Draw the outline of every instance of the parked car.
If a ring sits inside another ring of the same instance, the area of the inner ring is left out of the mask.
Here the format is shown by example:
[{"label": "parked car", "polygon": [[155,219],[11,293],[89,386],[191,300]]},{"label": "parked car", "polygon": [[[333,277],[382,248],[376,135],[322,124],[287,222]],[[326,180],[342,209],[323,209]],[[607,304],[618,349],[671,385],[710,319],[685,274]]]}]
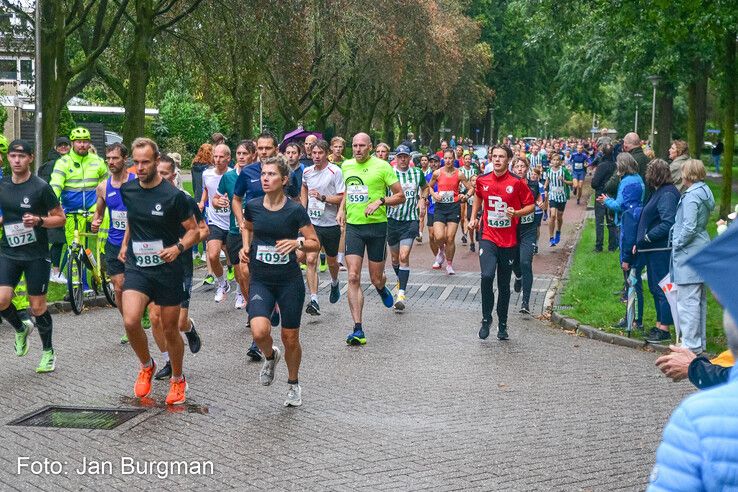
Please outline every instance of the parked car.
[{"label": "parked car", "polygon": [[123,141],[123,137],[115,132],[111,131],[105,131],[105,145],[108,146],[114,143],[122,143]]}]

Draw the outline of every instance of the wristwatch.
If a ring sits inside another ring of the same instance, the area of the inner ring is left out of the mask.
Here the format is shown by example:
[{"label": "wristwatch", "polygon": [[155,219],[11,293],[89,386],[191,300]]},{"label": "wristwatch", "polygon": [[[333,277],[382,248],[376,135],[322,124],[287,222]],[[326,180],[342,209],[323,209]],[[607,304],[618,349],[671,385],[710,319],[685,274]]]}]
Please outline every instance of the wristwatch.
[{"label": "wristwatch", "polygon": [[325,195],[321,195],[320,197],[320,201],[325,203],[326,201],[326,197]]},{"label": "wristwatch", "polygon": [[184,253],[183,252],[185,248],[184,245],[180,242],[179,241],[176,245],[177,248],[180,253]]},{"label": "wristwatch", "polygon": [[39,216],[39,220],[38,227],[39,227],[43,226],[44,222],[44,218],[41,216]]},{"label": "wristwatch", "polygon": [[302,250],[304,246],[304,238],[300,238],[297,238],[297,248],[298,250]]},{"label": "wristwatch", "polygon": [[384,205],[386,201],[385,197],[382,197],[379,199],[382,205]]}]

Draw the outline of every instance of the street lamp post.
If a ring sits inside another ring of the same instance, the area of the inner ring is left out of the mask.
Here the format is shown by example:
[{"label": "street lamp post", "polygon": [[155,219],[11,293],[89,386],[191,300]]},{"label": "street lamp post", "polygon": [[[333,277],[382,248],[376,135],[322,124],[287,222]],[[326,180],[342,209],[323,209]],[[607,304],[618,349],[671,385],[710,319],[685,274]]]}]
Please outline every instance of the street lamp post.
[{"label": "street lamp post", "polygon": [[263,131],[263,93],[264,87],[261,83],[259,86],[260,91],[259,96],[259,121],[260,133],[264,132]]},{"label": "street lamp post", "polygon": [[649,139],[652,149],[654,145],[655,125],[655,116],[656,94],[656,90],[659,83],[661,79],[661,77],[657,75],[648,76],[648,80],[652,82],[653,88],[652,105],[651,126],[650,139]]},{"label": "street lamp post", "polygon": [[35,161],[34,166],[36,174],[38,172],[40,159],[42,159],[42,109],[41,67],[41,0],[37,0],[35,7],[35,68],[35,99],[34,124],[35,132]]},{"label": "street lamp post", "polygon": [[643,95],[639,93],[634,93],[634,97],[636,100],[635,116],[634,125],[634,129],[633,131],[637,133],[638,131],[638,116],[640,100],[642,99]]}]

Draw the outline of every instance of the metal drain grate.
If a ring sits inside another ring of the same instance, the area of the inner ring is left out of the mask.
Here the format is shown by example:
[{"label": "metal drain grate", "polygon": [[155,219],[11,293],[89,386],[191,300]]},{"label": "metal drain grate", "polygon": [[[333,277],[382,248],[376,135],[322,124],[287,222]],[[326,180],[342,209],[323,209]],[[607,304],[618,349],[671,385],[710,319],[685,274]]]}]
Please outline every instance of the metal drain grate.
[{"label": "metal drain grate", "polygon": [[64,428],[91,429],[99,429],[108,430],[113,429],[142,413],[147,409],[132,409],[98,408],[63,406],[47,406],[12,421],[8,425],[22,426]]}]

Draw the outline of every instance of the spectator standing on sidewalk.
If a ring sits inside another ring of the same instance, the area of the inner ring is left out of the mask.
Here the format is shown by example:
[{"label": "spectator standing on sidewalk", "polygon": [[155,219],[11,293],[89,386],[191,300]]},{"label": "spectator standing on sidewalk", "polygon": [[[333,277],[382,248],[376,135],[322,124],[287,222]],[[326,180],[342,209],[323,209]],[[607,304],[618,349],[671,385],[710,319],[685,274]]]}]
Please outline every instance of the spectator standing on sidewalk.
[{"label": "spectator standing on sidewalk", "polygon": [[670,269],[671,281],[677,285],[677,308],[679,324],[682,337],[682,345],[688,348],[698,355],[706,349],[706,318],[707,300],[703,280],[699,273],[684,263],[711,241],[705,227],[715,206],[715,201],[710,189],[704,182],[706,171],[704,165],[700,160],[688,159],[682,167],[682,179],[686,189],[677,208],[675,223],[671,233],[672,253]]},{"label": "spectator standing on sidewalk", "polygon": [[715,146],[712,148],[711,153],[713,164],[715,168],[715,172],[719,174],[720,172],[720,165],[721,157],[724,151],[724,146],[721,139],[718,136]]},{"label": "spectator standing on sidewalk", "polygon": [[[608,211],[607,207],[602,203],[595,201],[595,213],[596,239],[595,252],[603,252],[604,230],[606,224],[608,232],[608,251],[614,251],[617,249],[618,235],[617,227],[614,222],[614,217]],[[600,149],[602,155],[599,159],[592,180],[591,185],[595,193],[595,197],[599,196],[603,194],[608,194],[605,187],[609,179],[615,174],[616,166],[613,156],[613,146],[609,144],[605,144]]]},{"label": "spectator standing on sidewalk", "polygon": [[[633,132],[626,134],[623,140],[622,150],[631,154],[637,164],[637,171],[643,181],[645,182],[645,177],[647,166],[651,159],[645,154],[641,145],[641,140],[637,133]],[[650,191],[646,189],[646,200],[648,197]]]},{"label": "spectator standing on sidewalk", "polygon": [[[671,176],[668,163],[661,159],[654,159],[648,166],[646,174],[646,185],[652,189],[652,195],[642,211],[638,227],[636,247],[648,272],[647,280],[649,289],[653,297],[656,311],[656,327],[652,328],[647,338],[650,341],[658,342],[670,340],[669,326],[673,324],[671,309],[665,294],[659,285],[660,280],[664,278],[669,272],[669,268],[671,252],[667,249],[669,232],[674,224],[677,207],[680,197],[679,191],[671,182]],[[647,251],[654,249],[663,249],[663,251]]]},{"label": "spectator standing on sidewalk", "polygon": [[682,173],[682,169],[686,161],[689,160],[689,151],[687,142],[683,140],[674,140],[669,148],[670,170],[672,182],[682,194],[687,188],[683,182]]}]

